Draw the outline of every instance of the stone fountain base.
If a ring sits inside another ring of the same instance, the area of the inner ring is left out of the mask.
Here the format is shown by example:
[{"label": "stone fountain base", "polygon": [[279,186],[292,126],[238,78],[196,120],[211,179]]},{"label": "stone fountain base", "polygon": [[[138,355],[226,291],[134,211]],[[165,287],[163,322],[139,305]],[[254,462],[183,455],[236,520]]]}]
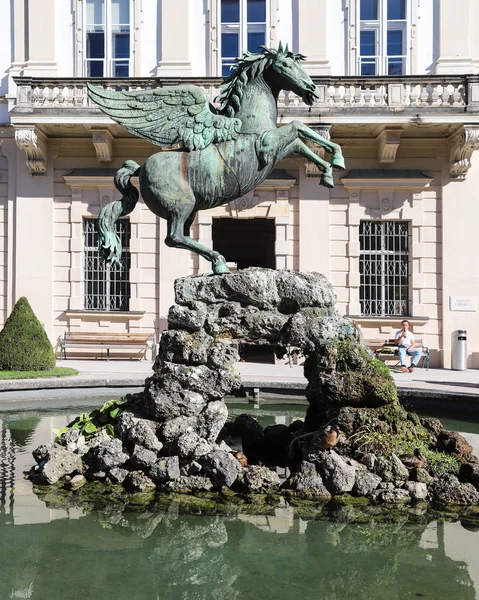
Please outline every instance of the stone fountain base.
[{"label": "stone fountain base", "polygon": [[[421,419],[399,407],[395,385],[386,366],[372,358],[362,343],[360,332],[349,319],[340,316],[333,307],[337,299],[329,282],[320,274],[252,268],[219,276],[192,276],[175,281],[176,304],[169,310],[169,330],[163,333],[153,376],[146,380],[144,391],[77,418],[50,446],[41,446],[33,453],[37,464],[28,476],[38,485],[59,485],[73,491],[92,481],[106,488],[121,486],[125,492],[202,493],[228,489],[243,495],[280,491],[290,497],[302,497],[325,501],[335,496],[350,494],[379,502],[405,504],[429,499],[439,504],[469,505],[479,503],[479,460],[472,456],[472,449],[458,433],[445,431],[436,419]],[[288,427],[279,425],[263,429],[252,416],[242,415],[230,423],[224,397],[240,390],[242,384],[235,368],[240,343],[276,346],[280,354],[295,348],[304,354],[309,406],[304,421],[297,421]],[[325,428],[334,425],[341,433],[333,451],[325,448]]]}]

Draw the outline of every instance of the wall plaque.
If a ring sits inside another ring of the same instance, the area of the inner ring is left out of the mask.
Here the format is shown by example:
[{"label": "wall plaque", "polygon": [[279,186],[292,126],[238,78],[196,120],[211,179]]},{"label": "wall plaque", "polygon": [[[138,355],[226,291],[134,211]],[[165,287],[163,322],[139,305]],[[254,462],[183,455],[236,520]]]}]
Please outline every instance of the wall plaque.
[{"label": "wall plaque", "polygon": [[477,297],[467,296],[450,296],[450,310],[452,311],[477,312]]}]

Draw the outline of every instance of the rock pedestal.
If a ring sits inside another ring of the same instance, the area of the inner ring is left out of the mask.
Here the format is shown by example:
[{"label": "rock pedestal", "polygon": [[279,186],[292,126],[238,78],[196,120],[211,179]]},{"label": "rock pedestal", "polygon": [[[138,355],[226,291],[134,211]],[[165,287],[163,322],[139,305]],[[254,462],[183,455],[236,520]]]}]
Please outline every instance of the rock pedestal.
[{"label": "rock pedestal", "polygon": [[[463,478],[472,482],[479,480],[474,460],[463,438],[444,431],[435,419],[422,420],[405,412],[398,404],[396,389],[388,369],[370,356],[355,325],[335,311],[336,296],[330,284],[321,274],[251,268],[234,273],[216,276],[202,275],[178,279],[175,283],[176,304],[169,309],[168,328],[162,336],[153,376],[147,379],[144,391],[128,398],[123,404],[107,406],[77,420],[60,436],[52,448],[41,447],[33,454],[38,464],[31,477],[37,482],[52,484],[67,476],[82,475],[85,479],[123,485],[126,491],[138,492],[154,490],[188,492],[220,490],[224,487],[247,493],[265,492],[281,485],[277,473],[267,466],[289,466],[294,472],[282,487],[326,500],[336,494],[364,495],[381,501],[404,502],[426,496],[426,478],[418,476],[426,463],[411,461],[411,473],[397,456],[413,440],[424,447],[444,449],[464,462]],[[294,349],[305,355],[306,396],[309,402],[305,422],[262,429],[257,420],[244,414],[233,423],[227,423],[228,412],[223,397],[238,391],[242,385],[234,364],[239,360],[237,349],[240,343],[275,346],[279,353]],[[456,480],[452,478],[443,485],[435,484],[435,494],[473,501],[479,496],[472,486],[455,495],[450,492]],[[331,453],[325,452],[323,428],[333,421],[343,439]],[[454,458],[449,471],[458,474],[459,467]],[[70,488],[82,484],[82,480],[69,481]]]}]

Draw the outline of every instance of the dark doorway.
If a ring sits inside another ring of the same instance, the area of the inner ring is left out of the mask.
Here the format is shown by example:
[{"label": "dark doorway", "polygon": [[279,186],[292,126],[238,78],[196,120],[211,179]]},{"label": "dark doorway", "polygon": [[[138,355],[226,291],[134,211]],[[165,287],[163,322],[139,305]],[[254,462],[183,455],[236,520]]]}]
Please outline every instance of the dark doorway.
[{"label": "dark doorway", "polygon": [[275,269],[275,223],[273,219],[260,218],[250,219],[222,218],[214,218],[212,227],[213,249],[219,252],[224,256],[227,262],[236,262],[238,270],[253,266]]},{"label": "dark doorway", "polygon": [[[236,263],[238,269],[243,269],[249,267],[259,267],[275,269],[275,223],[273,219],[260,218],[248,219],[226,218],[214,218],[212,228],[213,248],[224,256],[228,263]],[[241,359],[247,362],[274,363],[274,347],[266,345],[241,344],[240,349]]]}]

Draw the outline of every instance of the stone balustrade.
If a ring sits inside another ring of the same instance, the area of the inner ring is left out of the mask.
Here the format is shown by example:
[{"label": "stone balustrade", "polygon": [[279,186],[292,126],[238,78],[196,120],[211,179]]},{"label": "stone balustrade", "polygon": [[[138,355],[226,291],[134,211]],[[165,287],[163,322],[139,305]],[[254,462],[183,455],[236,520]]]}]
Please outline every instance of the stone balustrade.
[{"label": "stone balustrade", "polygon": [[[412,76],[367,78],[363,77],[317,77],[313,78],[318,87],[320,97],[310,110],[323,113],[366,112],[418,112],[434,110],[460,112],[479,112],[479,76]],[[40,78],[20,77],[15,79],[17,86],[17,96],[11,106],[13,116],[25,113],[38,113],[47,112],[50,116],[74,109],[73,115],[99,111],[88,98],[85,78]],[[212,103],[220,90],[221,78],[129,78],[123,79],[111,78],[94,80],[96,85],[116,90],[138,90],[182,84],[192,84],[202,86],[207,92],[209,98]],[[301,98],[291,92],[281,92],[278,102],[279,112],[285,115],[310,111]]]}]

